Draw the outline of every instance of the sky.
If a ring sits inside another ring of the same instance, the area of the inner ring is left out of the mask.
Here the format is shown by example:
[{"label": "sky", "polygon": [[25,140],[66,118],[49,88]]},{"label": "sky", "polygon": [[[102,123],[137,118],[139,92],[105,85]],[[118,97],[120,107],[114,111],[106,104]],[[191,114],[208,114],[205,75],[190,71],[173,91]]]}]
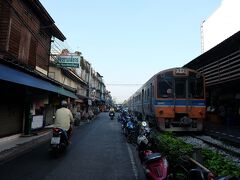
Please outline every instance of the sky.
[{"label": "sky", "polygon": [[201,54],[201,28],[202,22],[208,18],[221,4],[221,0],[200,0],[196,1],[188,0],[92,0],[39,0],[43,5],[55,22],[57,26],[67,39],[65,43],[69,46],[71,51],[80,51],[85,59],[89,61],[94,69],[102,75],[107,88],[116,102],[120,103],[127,99],[143,84],[155,74],[162,70],[174,67],[181,67]]}]

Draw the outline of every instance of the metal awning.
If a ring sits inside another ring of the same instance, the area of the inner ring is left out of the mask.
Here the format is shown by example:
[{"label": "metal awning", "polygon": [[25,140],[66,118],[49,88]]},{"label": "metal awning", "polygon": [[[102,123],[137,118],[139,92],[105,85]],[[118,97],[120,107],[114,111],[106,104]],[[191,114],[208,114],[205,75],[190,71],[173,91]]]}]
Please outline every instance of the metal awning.
[{"label": "metal awning", "polygon": [[49,82],[38,78],[30,75],[26,73],[19,71],[20,70],[10,68],[1,64],[0,65],[0,79],[3,80],[19,84],[25,85],[27,86],[36,88],[49,91],[63,95],[69,97],[76,99],[78,99],[78,98],[74,93],[63,88],[64,87],[57,86]]}]

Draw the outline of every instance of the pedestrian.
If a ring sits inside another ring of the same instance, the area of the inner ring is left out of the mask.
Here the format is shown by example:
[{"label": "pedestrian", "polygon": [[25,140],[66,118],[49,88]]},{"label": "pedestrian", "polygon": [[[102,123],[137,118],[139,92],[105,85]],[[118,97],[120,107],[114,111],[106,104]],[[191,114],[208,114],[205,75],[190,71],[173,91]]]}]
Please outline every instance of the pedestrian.
[{"label": "pedestrian", "polygon": [[89,119],[92,120],[94,116],[94,114],[91,108],[90,107],[88,113],[89,111]]},{"label": "pedestrian", "polygon": [[85,108],[82,115],[87,122],[87,123],[91,122],[89,120],[89,115],[88,108]]},{"label": "pedestrian", "polygon": [[78,126],[80,125],[81,118],[81,114],[80,107],[77,107],[77,109],[75,115],[75,125]]}]

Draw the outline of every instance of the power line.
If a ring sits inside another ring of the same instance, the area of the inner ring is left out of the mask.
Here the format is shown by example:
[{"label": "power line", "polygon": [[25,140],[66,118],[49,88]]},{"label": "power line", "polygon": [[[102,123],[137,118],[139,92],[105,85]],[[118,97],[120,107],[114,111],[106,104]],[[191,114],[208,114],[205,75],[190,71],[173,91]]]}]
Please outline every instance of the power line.
[{"label": "power line", "polygon": [[107,84],[105,85],[112,86],[140,86],[144,84]]}]

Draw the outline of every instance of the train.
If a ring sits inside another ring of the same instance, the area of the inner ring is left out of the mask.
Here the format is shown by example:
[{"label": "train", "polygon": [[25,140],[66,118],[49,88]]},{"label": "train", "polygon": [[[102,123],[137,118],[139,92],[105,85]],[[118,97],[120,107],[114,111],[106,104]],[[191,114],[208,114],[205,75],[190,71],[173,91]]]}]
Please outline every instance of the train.
[{"label": "train", "polygon": [[169,131],[173,132],[182,131],[203,131],[203,123],[205,118],[206,112],[206,102],[205,83],[205,79],[203,75],[195,70],[187,68],[173,68],[165,70],[159,72],[153,76],[139,89],[126,101],[126,105],[128,109],[138,117],[144,119],[157,126],[160,131]]}]

